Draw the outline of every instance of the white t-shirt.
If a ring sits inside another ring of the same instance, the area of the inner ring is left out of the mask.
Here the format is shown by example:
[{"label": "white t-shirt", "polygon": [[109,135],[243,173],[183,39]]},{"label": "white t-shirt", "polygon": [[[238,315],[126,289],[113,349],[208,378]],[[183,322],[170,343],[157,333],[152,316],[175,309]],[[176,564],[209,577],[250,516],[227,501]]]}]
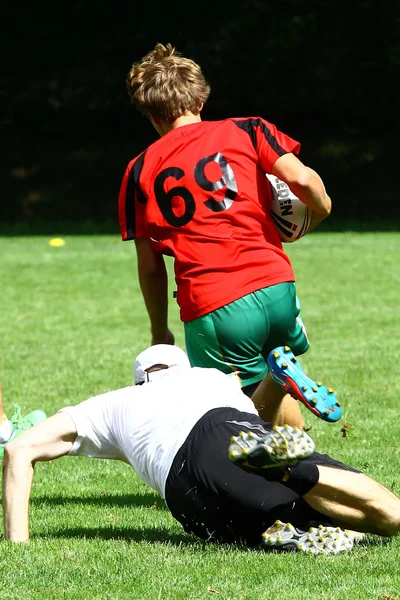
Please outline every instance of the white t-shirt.
[{"label": "white t-shirt", "polygon": [[77,431],[77,437],[70,452],[73,455],[110,459],[119,459],[130,464],[141,478],[164,497],[166,480],[175,455],[186,439],[191,430],[204,414],[213,409],[221,407],[231,407],[246,412],[257,414],[254,404],[241,390],[238,381],[215,369],[207,369],[194,367],[173,372],[160,371],[160,376],[141,386],[132,386],[93,397],[75,406],[63,408],[60,412],[66,412],[73,418]]}]

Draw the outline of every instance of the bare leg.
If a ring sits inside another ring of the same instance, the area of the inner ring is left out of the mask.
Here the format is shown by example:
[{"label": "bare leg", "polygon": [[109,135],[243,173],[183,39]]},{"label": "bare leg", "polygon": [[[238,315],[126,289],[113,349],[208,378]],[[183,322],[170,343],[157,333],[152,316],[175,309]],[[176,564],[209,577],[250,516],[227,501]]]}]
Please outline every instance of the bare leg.
[{"label": "bare leg", "polygon": [[269,373],[268,373],[260,383],[252,396],[252,400],[259,413],[260,417],[266,422],[270,422],[275,425],[280,425],[287,424],[292,426],[296,426],[302,429],[304,425],[303,419],[299,403],[276,384]]},{"label": "bare leg", "polygon": [[371,533],[383,536],[389,536],[394,535],[400,531],[400,499],[388,489],[376,481],[366,475],[318,465],[319,475],[319,481],[304,497],[308,504],[320,512],[330,517],[336,526],[362,532]]}]

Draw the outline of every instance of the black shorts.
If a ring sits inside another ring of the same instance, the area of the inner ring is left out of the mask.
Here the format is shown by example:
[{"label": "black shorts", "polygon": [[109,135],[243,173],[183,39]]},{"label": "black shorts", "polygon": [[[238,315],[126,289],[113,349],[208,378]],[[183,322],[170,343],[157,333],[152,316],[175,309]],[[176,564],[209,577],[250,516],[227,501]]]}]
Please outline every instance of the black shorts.
[{"label": "black shorts", "polygon": [[[176,455],[166,482],[166,503],[174,518],[181,523],[185,531],[206,540],[230,543],[242,543],[254,545],[260,544],[262,533],[278,519],[306,530],[315,523],[331,524],[330,519],[311,508],[303,498],[280,482],[268,481],[257,475],[243,471],[229,460],[228,451],[231,436],[243,431],[253,431],[261,435],[271,428],[259,416],[229,408],[218,408],[210,411],[199,420]],[[307,492],[318,482],[318,470],[316,464],[359,472],[325,455],[314,453],[299,463],[307,479]]]}]

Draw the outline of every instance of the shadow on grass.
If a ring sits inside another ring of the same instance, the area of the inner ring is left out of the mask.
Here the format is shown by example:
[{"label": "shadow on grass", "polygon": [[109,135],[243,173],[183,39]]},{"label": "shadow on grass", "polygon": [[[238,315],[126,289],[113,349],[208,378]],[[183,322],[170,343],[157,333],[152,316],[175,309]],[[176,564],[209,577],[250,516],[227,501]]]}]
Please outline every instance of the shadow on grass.
[{"label": "shadow on grass", "polygon": [[126,507],[143,508],[148,508],[168,511],[167,507],[162,498],[150,493],[146,494],[134,494],[130,495],[110,494],[104,494],[99,495],[79,496],[50,496],[32,497],[30,501],[31,505],[42,507],[45,505],[49,506],[62,506],[70,504],[102,506],[107,507],[117,506],[122,508]]},{"label": "shadow on grass", "polygon": [[[189,534],[183,533],[175,533],[167,528],[140,528],[128,527],[124,528],[108,526],[109,527],[95,528],[71,527],[33,536],[33,539],[66,539],[101,540],[108,541],[113,540],[140,543],[148,543],[165,544],[171,546],[193,548],[200,550],[210,546],[216,546],[228,549],[237,549],[242,551],[259,552],[277,555],[282,553],[282,550],[267,547],[262,543],[258,546],[251,546],[244,543],[220,543],[213,541],[206,541]],[[390,545],[390,538],[382,538],[373,536],[357,543],[354,547],[353,551],[363,553],[369,549],[371,550],[380,547],[385,548]]]},{"label": "shadow on grass", "polygon": [[178,547],[194,547],[200,550],[210,546],[216,546],[228,549],[237,549],[249,551],[253,551],[272,552],[263,545],[257,546],[250,546],[243,543],[227,543],[212,541],[207,541],[190,534],[184,533],[175,533],[168,528],[156,527],[158,528],[149,528],[119,527],[107,526],[109,527],[95,528],[71,527],[36,535],[31,536],[31,539],[62,539],[103,540],[107,541],[111,540],[141,543],[152,543],[172,545]]},{"label": "shadow on grass", "polygon": [[[149,542],[166,543],[178,546],[191,546],[195,544],[200,548],[211,543],[228,548],[236,548],[275,553],[280,552],[264,546],[250,546],[240,543],[235,544],[229,543],[207,542],[193,535],[183,533],[177,534],[166,528],[135,528],[131,527],[118,528],[111,526],[100,528],[68,528],[35,536],[39,538],[65,538],[88,539],[119,540],[138,542]],[[118,494],[109,494],[85,496],[73,496],[35,497],[31,498],[31,504],[39,507],[48,506],[66,506],[72,504],[127,508],[145,508],[153,510],[169,511],[163,499],[151,493],[143,494],[122,495]],[[354,545],[354,549],[365,550],[381,547],[387,547],[391,542],[391,538],[382,537],[368,534],[365,538]]]},{"label": "shadow on grass", "polygon": [[119,540],[135,542],[154,542],[177,546],[193,546],[193,544],[203,546],[205,542],[185,533],[179,534],[173,532],[169,529],[159,527],[155,529],[145,528],[135,528],[131,527],[121,528],[109,526],[110,527],[95,528],[71,527],[65,528],[32,537],[44,538],[67,539],[86,539]]}]

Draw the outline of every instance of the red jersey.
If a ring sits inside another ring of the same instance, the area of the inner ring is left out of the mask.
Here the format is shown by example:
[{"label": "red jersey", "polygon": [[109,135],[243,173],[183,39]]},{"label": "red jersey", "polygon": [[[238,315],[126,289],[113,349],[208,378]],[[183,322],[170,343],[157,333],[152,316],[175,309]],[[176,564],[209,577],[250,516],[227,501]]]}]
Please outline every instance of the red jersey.
[{"label": "red jersey", "polygon": [[122,183],[119,198],[119,220],[123,241],[144,237],[149,239],[154,250],[174,257],[174,266],[181,320],[186,322],[208,313],[254,291],[271,285],[294,280],[293,270],[289,259],[284,251],[271,215],[271,189],[265,173],[270,172],[275,161],[288,152],[299,153],[300,144],[276,129],[274,125],[258,117],[228,119],[221,121],[203,121],[179,127],[164,135],[128,164]]}]

